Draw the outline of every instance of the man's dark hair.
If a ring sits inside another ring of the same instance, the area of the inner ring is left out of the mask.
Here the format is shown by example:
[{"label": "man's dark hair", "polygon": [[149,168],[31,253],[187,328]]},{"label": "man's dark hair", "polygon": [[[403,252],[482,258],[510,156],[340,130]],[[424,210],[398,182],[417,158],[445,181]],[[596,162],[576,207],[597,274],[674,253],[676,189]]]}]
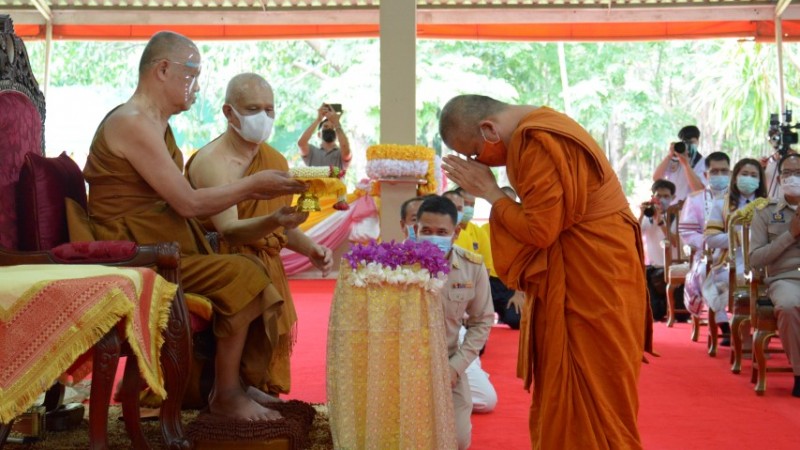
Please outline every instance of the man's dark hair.
[{"label": "man's dark hair", "polygon": [[796,153],[788,153],[782,157],[779,161],[777,167],[777,171],[779,174],[782,169],[783,163],[790,158],[800,158],[800,154]]},{"label": "man's dark hair", "polygon": [[651,187],[651,191],[654,195],[657,190],[665,188],[669,189],[671,195],[675,196],[676,188],[675,184],[668,180],[664,179],[659,179],[654,182]]},{"label": "man's dark hair", "polygon": [[454,226],[458,224],[458,212],[454,202],[443,196],[428,196],[420,206],[417,212],[417,220],[425,213],[429,213],[449,215],[452,220]]},{"label": "man's dark hair", "polygon": [[411,203],[419,201],[423,201],[425,200],[421,197],[412,197],[403,202],[401,206],[400,213],[400,217],[404,222],[408,208]]},{"label": "man's dark hair", "polygon": [[717,151],[709,154],[705,159],[705,167],[707,171],[710,167],[711,162],[716,161],[725,161],[730,167],[730,157],[724,152]]},{"label": "man's dark hair", "polygon": [[459,135],[468,137],[480,135],[479,122],[498,113],[510,105],[484,95],[460,95],[453,98],[446,103],[439,116],[439,134],[445,144],[451,144],[454,136]]},{"label": "man's dark hair", "polygon": [[693,138],[700,139],[700,131],[697,127],[693,125],[683,127],[678,134],[678,138],[683,141],[686,141]]}]

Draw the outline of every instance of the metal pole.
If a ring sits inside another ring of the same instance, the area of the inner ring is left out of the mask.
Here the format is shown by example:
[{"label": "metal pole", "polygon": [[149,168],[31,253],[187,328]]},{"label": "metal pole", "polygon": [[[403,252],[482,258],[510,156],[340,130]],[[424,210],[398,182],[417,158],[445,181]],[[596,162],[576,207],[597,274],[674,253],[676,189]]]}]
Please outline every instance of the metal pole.
[{"label": "metal pole", "polygon": [[52,46],[52,21],[48,20],[46,23],[46,44],[45,51],[44,74],[44,80],[42,90],[46,99],[47,95],[48,88],[50,81],[50,69]]}]

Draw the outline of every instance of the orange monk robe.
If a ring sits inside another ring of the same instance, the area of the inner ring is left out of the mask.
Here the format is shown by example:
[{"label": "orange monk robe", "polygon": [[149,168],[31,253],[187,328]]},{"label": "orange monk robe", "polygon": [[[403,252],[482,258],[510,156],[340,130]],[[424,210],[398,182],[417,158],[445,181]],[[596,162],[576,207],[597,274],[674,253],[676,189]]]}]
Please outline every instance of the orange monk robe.
[{"label": "orange monk robe", "polygon": [[[293,328],[297,320],[296,310],[291,296],[285,271],[280,255],[281,249],[287,245],[287,239],[283,228],[279,228],[250,245],[232,246],[220,239],[220,253],[254,255],[262,261],[274,286],[284,301],[277,323],[278,338],[270,360],[266,366],[259,364],[245,364],[245,361],[257,361],[259,354],[253,354],[248,358],[243,358],[242,374],[247,382],[273,394],[290,392],[290,354],[294,339]],[[246,200],[237,204],[239,220],[268,215],[284,206],[291,206],[292,196],[283,196],[268,200]],[[248,176],[262,170],[270,169],[288,171],[288,163],[283,155],[267,144],[262,144],[259,150],[243,176]],[[266,338],[263,327],[251,326],[248,336],[248,344],[262,342]],[[215,230],[213,224],[209,219],[202,222],[206,230]],[[245,344],[245,353],[258,350],[259,346]],[[186,174],[193,161],[194,156],[186,163]]]},{"label": "orange monk robe", "polygon": [[520,363],[527,388],[533,379],[534,390],[530,416],[531,441],[533,449],[641,449],[637,423],[638,401],[637,382],[644,349],[650,349],[651,325],[638,223],[631,213],[619,182],[603,153],[589,134],[567,116],[543,107],[525,117],[513,134],[507,154],[507,171],[511,184],[521,198],[521,204],[504,197],[494,204],[491,214],[491,242],[496,272],[508,287],[525,291],[528,304],[525,309],[528,339]]}]

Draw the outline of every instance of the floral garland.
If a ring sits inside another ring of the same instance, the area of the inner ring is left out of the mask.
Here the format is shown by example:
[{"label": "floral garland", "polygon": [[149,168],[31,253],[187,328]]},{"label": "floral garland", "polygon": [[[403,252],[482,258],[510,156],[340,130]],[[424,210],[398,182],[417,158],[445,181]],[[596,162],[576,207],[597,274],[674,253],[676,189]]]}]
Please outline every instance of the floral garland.
[{"label": "floral garland", "polygon": [[430,291],[437,291],[442,288],[449,269],[449,262],[439,248],[429,242],[416,242],[408,240],[402,243],[396,243],[395,241],[379,243],[373,240],[366,245],[358,244],[352,246],[349,252],[344,255],[344,259],[348,262],[352,270],[348,275],[347,280],[352,286],[361,287],[374,284],[416,285]]},{"label": "floral garland", "polygon": [[415,145],[382,144],[370,146],[367,150],[367,175],[373,178],[414,177],[424,177],[426,184],[418,186],[418,196],[437,192],[437,167],[434,150],[428,147]]}]

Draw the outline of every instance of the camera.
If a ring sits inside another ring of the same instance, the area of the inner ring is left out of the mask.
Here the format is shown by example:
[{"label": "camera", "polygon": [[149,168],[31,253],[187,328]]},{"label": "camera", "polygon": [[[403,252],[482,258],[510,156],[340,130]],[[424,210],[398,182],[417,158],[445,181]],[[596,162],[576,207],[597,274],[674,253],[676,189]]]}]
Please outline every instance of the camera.
[{"label": "camera", "polygon": [[651,202],[646,202],[648,203],[643,204],[643,215],[649,218],[651,218],[655,215],[656,211],[655,205]]},{"label": "camera", "polygon": [[338,114],[341,114],[342,112],[342,105],[337,103],[330,103],[332,104],[327,104],[327,105],[330,109]]},{"label": "camera", "polygon": [[675,153],[682,154],[686,152],[687,148],[687,146],[685,142],[679,141],[681,142],[677,142],[673,143],[673,149]]},{"label": "camera", "polygon": [[774,113],[770,115],[769,138],[770,142],[777,150],[782,157],[787,153],[792,145],[798,143],[798,134],[796,130],[800,124],[796,123],[792,125],[792,110],[786,109],[784,113],[783,122],[781,122],[779,113]]}]

